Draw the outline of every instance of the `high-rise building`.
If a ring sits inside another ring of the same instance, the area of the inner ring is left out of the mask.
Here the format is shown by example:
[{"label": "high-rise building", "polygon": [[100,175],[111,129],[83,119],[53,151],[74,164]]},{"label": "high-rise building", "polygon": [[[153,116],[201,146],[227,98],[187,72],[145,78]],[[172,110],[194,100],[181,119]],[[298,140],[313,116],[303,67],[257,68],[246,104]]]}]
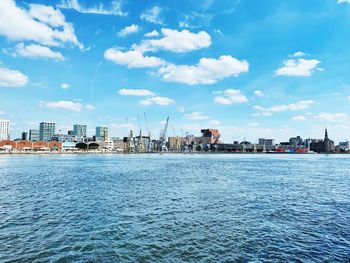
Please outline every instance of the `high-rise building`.
[{"label": "high-rise building", "polygon": [[108,127],[102,126],[98,126],[100,127],[96,127],[96,141],[106,141],[108,138]]},{"label": "high-rise building", "polygon": [[87,127],[88,126],[84,125],[75,124],[73,127],[73,132],[76,137],[77,141],[84,141],[84,140],[87,136]]},{"label": "high-rise building", "polygon": [[21,135],[21,140],[28,140],[28,132],[24,131],[23,131]]},{"label": "high-rise building", "polygon": [[42,122],[40,123],[39,132],[39,137],[40,141],[51,141],[52,136],[55,134],[55,123],[49,122]]},{"label": "high-rise building", "polygon": [[35,142],[35,141],[39,141],[40,140],[39,131],[40,130],[29,130],[29,140]]},{"label": "high-rise building", "polygon": [[6,140],[10,139],[10,121],[8,120],[0,120],[0,140]]}]

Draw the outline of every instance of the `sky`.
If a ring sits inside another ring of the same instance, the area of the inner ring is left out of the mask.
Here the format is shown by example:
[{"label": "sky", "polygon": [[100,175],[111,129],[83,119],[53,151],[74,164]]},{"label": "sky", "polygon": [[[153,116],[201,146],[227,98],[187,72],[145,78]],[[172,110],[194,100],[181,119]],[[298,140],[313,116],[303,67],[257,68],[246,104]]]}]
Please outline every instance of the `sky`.
[{"label": "sky", "polygon": [[350,135],[350,0],[310,0],[300,1],[278,0],[209,0],[147,1],[125,0],[60,0],[56,1],[32,0],[0,0],[0,118],[11,120],[11,138],[17,138],[23,130],[37,129],[40,121],[56,121],[57,133],[66,133],[75,124],[87,124],[88,135],[92,136],[96,126],[108,126],[111,136],[126,136],[131,126],[137,134],[140,127],[145,134],[150,130],[154,138],[158,138],[166,117],[170,117],[168,136],[187,134],[200,135],[200,129],[209,128],[220,129],[222,140],[229,143],[235,140],[249,140],[255,143],[258,138],[273,138],[279,141],[287,141],[291,137],[299,135],[305,138],[322,138],[327,126],[330,138],[337,142],[349,139]]}]

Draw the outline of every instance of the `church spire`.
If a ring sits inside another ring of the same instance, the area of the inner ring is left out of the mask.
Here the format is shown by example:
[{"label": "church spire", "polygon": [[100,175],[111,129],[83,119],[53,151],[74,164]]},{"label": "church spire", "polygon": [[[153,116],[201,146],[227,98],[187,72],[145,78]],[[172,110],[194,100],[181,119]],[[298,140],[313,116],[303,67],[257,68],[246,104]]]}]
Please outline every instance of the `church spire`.
[{"label": "church spire", "polygon": [[328,132],[326,127],[325,129],[325,141],[329,139],[328,136]]}]

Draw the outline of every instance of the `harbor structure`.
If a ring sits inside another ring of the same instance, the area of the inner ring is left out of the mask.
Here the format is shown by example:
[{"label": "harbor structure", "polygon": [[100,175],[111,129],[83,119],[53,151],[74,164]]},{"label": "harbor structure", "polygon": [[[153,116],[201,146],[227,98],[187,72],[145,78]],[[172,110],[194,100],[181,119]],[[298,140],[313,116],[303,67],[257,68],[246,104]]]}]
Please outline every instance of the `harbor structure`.
[{"label": "harbor structure", "polygon": [[52,137],[55,135],[56,125],[54,122],[41,122],[39,126],[39,139],[40,141],[44,141],[46,142],[51,141]]},{"label": "harbor structure", "polygon": [[10,121],[8,120],[0,120],[0,140],[9,140],[10,138]]}]

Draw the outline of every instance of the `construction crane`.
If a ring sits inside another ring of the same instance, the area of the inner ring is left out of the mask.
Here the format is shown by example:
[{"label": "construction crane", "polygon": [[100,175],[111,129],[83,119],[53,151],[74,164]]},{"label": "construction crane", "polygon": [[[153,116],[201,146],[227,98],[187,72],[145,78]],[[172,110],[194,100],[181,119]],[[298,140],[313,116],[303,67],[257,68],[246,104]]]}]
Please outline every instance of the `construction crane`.
[{"label": "construction crane", "polygon": [[139,115],[138,116],[139,135],[138,140],[137,151],[140,152],[145,152],[145,147],[143,141],[142,134],[142,130],[141,128]]},{"label": "construction crane", "polygon": [[168,116],[164,127],[161,132],[160,137],[160,148],[161,152],[167,152],[168,150],[167,146],[166,145],[166,139],[167,131],[169,122],[169,118]]}]

